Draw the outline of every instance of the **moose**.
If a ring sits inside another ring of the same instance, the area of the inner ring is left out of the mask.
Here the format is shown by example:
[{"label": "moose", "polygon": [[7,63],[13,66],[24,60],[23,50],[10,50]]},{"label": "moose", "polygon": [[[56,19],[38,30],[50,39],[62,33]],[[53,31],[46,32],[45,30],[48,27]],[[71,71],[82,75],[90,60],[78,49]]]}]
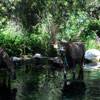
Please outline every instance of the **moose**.
[{"label": "moose", "polygon": [[7,69],[5,70],[10,71],[11,74],[13,79],[16,79],[16,74],[15,73],[13,61],[12,61],[7,53],[4,49],[0,47],[0,69]]},{"label": "moose", "polygon": [[83,43],[81,41],[77,40],[70,39],[68,42],[64,42],[60,41],[59,40],[61,47],[60,51],[61,55],[64,65],[64,77],[66,77],[66,70],[69,68],[71,68],[73,73],[73,79],[75,79],[75,72],[76,64],[79,64],[80,70],[79,74],[79,78],[81,78],[81,73],[83,73],[83,66],[85,51],[85,47]]},{"label": "moose", "polygon": [[62,59],[64,64],[63,63],[64,67],[64,76],[66,79],[66,71],[69,67],[69,69],[71,68],[73,72],[73,80],[75,77],[75,72],[76,64],[79,64],[80,67],[79,78],[83,75],[80,74],[83,73],[83,65],[85,52],[85,48],[84,44],[80,41],[78,39],[80,35],[84,32],[84,28],[81,28],[77,34],[76,37],[76,39],[70,39],[66,42],[62,42],[59,38],[58,40],[56,36],[56,31],[55,31],[56,29],[54,24],[53,23],[51,30],[51,38],[53,39],[53,43],[52,44],[55,49],[56,49],[58,54],[59,54],[58,51],[58,45],[59,43],[61,47],[60,51]]}]

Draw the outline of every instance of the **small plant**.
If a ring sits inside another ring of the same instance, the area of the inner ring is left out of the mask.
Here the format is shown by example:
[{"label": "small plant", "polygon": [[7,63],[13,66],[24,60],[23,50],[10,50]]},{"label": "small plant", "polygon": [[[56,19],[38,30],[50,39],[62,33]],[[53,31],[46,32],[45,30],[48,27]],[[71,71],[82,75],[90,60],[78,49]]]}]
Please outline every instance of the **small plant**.
[{"label": "small plant", "polygon": [[97,44],[95,40],[88,40],[86,45],[86,49],[99,49],[100,47],[99,48],[100,45],[98,43]]}]

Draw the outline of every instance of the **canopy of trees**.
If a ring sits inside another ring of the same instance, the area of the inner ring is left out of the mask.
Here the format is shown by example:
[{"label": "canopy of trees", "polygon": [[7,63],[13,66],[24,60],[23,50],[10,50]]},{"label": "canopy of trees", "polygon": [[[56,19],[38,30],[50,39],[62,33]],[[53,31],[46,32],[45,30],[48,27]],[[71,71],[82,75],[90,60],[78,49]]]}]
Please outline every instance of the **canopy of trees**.
[{"label": "canopy of trees", "polygon": [[[97,37],[97,34],[99,37],[100,30],[100,26],[99,22],[100,16],[100,1],[98,0],[1,0],[0,3],[0,45],[7,50],[9,54],[14,55],[27,54],[31,52],[31,53],[35,53],[37,52],[42,53],[46,55],[52,55],[54,51],[52,46],[47,42],[50,41],[54,41],[54,39],[59,38],[67,40],[69,37],[75,38],[77,33],[79,32],[80,28],[84,27],[85,29],[84,33],[80,38],[85,44],[87,48],[89,48],[87,42],[91,38],[93,39]],[[98,48],[98,45],[97,47],[94,48]]]}]

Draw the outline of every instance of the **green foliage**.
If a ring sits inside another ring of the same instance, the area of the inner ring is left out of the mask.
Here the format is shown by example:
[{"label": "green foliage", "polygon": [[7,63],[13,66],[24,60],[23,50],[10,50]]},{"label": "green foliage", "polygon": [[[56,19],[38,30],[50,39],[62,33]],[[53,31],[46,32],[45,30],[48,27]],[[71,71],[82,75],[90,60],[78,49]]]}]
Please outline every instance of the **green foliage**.
[{"label": "green foliage", "polygon": [[[69,20],[65,23],[67,24],[60,27],[61,28],[61,32],[63,33],[59,33],[58,36],[62,36],[60,38],[67,40],[70,38],[76,38],[76,36],[80,29],[83,27],[86,28],[84,27],[87,19],[86,13],[83,11],[80,10],[77,12],[78,16],[77,16],[73,13],[72,15],[71,13]],[[84,15],[84,16],[83,17],[83,15]]]},{"label": "green foliage", "polygon": [[98,43],[95,42],[96,39],[99,35],[100,31],[100,27],[99,20],[97,20],[93,18],[92,17],[89,21],[88,19],[84,25],[84,29],[85,28],[84,32],[80,38],[85,44],[87,50],[88,49],[95,49],[93,48],[98,49],[99,49],[99,47]]},{"label": "green foliage", "polygon": [[56,55],[56,51],[51,44],[48,43],[48,40],[50,40],[50,35],[49,37],[48,33],[46,33],[44,34],[38,31],[36,31],[36,34],[32,33],[33,34],[30,34],[21,30],[24,29],[20,26],[22,25],[18,26],[14,23],[11,21],[9,21],[6,26],[3,30],[0,35],[0,43],[1,47],[5,49],[11,57],[12,55],[14,56],[18,56],[24,54],[29,54],[34,53],[32,54],[38,53],[42,53],[40,54],[52,56]]},{"label": "green foliage", "polygon": [[37,34],[33,34],[31,35],[30,36],[30,44],[29,44],[34,55],[34,53],[40,53],[44,55],[47,55],[52,56],[56,55],[56,51],[51,44],[48,43],[49,39],[49,38],[48,34],[43,34],[35,35]]},{"label": "green foliage", "polygon": [[97,43],[95,42],[97,41],[91,40],[87,40],[87,42],[85,46],[86,46],[86,49],[100,49],[100,45]]},{"label": "green foliage", "polygon": [[[90,10],[92,14],[91,8],[92,10],[91,5],[96,7],[94,3],[94,1],[84,0],[71,0],[67,1],[63,0],[55,0],[53,1],[49,0],[45,1],[41,0],[29,0],[31,1],[25,0],[3,0],[5,1],[0,1],[0,27],[0,44],[9,54],[10,55],[15,55],[28,54],[33,53],[33,54],[37,53],[41,53],[41,54],[50,56],[54,56],[56,55],[56,51],[53,47],[48,41],[52,42],[53,40],[51,36],[53,32],[56,36],[56,38],[60,38],[62,40],[68,40],[69,38],[73,38],[75,39],[77,34],[81,28],[84,28],[84,31],[79,38],[79,39],[83,41],[87,49],[92,48],[99,48],[91,45],[95,43],[94,42],[90,40],[94,40],[97,36],[98,35],[99,37],[100,29],[100,20],[99,20],[93,16],[91,18],[89,11]],[[99,4],[99,2],[95,1],[95,3]]]},{"label": "green foliage", "polygon": [[97,35],[100,36],[100,21],[94,18],[92,18],[88,19],[87,12],[86,12],[79,10],[78,9],[77,15],[78,13],[77,17],[74,13],[72,15],[71,13],[69,20],[67,21],[65,26],[61,26],[62,33],[59,33],[58,36],[60,38],[63,40],[63,39],[65,40],[69,40],[67,39],[72,38],[76,39],[76,35],[77,35],[81,28],[84,28],[84,32],[79,36],[79,39],[83,41],[86,47],[86,49],[91,49],[89,48],[93,49],[94,48],[99,49],[99,48],[96,42],[91,41],[91,40],[95,40],[97,37]]}]

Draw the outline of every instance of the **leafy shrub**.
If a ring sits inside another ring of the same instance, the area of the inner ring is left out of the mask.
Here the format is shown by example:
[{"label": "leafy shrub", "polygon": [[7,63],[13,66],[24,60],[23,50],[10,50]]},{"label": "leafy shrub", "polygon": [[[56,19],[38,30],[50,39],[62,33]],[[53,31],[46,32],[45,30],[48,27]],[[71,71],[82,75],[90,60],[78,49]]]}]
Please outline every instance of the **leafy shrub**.
[{"label": "leafy shrub", "polygon": [[50,40],[50,38],[48,34],[46,32],[45,34],[41,33],[38,34],[37,32],[36,34],[32,33],[30,34],[26,32],[21,31],[23,30],[19,30],[15,31],[17,30],[11,25],[13,24],[9,23],[8,24],[2,32],[1,31],[0,38],[0,43],[1,47],[5,49],[11,57],[12,55],[14,56],[18,56],[23,54],[27,54],[34,53],[32,54],[39,53],[40,53],[44,55],[55,55],[56,53],[56,51],[51,44],[48,44],[48,40]]},{"label": "leafy shrub", "polygon": [[94,40],[87,40],[87,41],[86,45],[85,43],[86,49],[99,49],[100,51],[100,45]]},{"label": "leafy shrub", "polygon": [[[34,53],[32,54],[39,53],[40,53],[44,55],[51,56],[55,56],[57,53],[55,49],[54,50],[53,46],[48,42],[53,40],[51,38],[50,35],[49,30],[44,29],[50,24],[47,24],[52,22],[45,22],[45,25],[39,23],[32,29],[34,29],[34,33],[28,33],[25,31],[23,31],[23,27],[19,24],[19,26],[15,24],[14,23],[13,21],[9,21],[5,27],[1,32],[0,30],[0,43],[1,47],[3,47],[9,54],[10,55],[16,55],[27,54]],[[80,11],[80,10],[76,13],[78,14],[76,17],[76,15],[72,13],[69,18],[65,25],[63,24],[62,23],[59,27],[59,30],[57,32],[57,38],[60,38],[62,40],[68,40],[70,38],[76,38],[77,33],[79,32],[80,28],[84,27],[84,31],[79,38],[79,39],[83,41],[86,47],[86,49],[95,48],[99,49],[99,46],[96,46],[96,44],[94,41],[91,40],[95,39],[100,32],[100,22],[98,20],[92,19],[88,19],[86,12]],[[93,45],[94,43],[95,45]]]},{"label": "leafy shrub", "polygon": [[51,44],[47,43],[49,42],[49,38],[48,34],[39,34],[41,35],[32,34],[30,37],[30,45],[32,52],[33,50],[33,54],[36,53],[40,53],[44,55],[47,55],[52,56],[56,55],[56,51]]}]

